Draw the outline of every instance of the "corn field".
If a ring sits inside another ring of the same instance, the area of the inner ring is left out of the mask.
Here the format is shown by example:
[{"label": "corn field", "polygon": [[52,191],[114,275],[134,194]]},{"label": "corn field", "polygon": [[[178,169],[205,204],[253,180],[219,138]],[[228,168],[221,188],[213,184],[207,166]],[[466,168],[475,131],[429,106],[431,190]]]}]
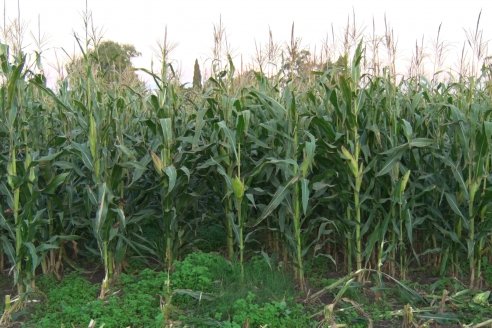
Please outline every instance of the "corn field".
[{"label": "corn field", "polygon": [[[51,273],[61,277],[65,269],[88,260],[102,264],[105,272],[100,297],[104,297],[110,285],[133,256],[153,259],[170,271],[175,260],[196,249],[197,242],[221,243],[216,250],[242,265],[251,255],[260,252],[277,257],[295,276],[301,290],[306,288],[305,261],[321,256],[337,272],[351,272],[366,268],[404,279],[418,267],[467,280],[471,288],[481,287],[483,263],[492,263],[492,192],[491,185],[492,137],[492,68],[479,48],[473,48],[474,61],[469,72],[449,81],[430,80],[419,74],[398,78],[391,68],[371,70],[370,44],[359,40],[335,62],[329,61],[303,69],[298,65],[300,53],[292,41],[282,69],[271,75],[261,70],[239,74],[230,56],[214,62],[213,74],[201,88],[185,88],[178,83],[164,46],[160,72],[144,70],[156,82],[155,90],[140,90],[122,85],[106,85],[99,79],[97,61],[85,55],[83,74],[61,80],[54,89],[47,86],[43,73],[28,62],[26,54],[5,45],[0,46],[0,269],[11,272],[19,295],[34,289],[37,275]],[[216,226],[220,239],[208,232]]]}]

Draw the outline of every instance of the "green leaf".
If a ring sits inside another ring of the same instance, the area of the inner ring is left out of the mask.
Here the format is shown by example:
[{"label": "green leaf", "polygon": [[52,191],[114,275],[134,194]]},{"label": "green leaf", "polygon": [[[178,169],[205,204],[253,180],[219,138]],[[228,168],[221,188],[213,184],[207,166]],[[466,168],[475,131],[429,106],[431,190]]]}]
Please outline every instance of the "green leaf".
[{"label": "green leaf", "polygon": [[82,170],[74,163],[66,161],[57,161],[53,163],[53,166],[60,168],[60,169],[70,171],[75,173],[79,176],[84,176],[84,174]]},{"label": "green leaf", "polygon": [[7,237],[6,235],[2,235],[1,234],[0,239],[2,242],[2,250],[7,256],[7,257],[12,264],[16,263],[16,256],[15,251],[11,243]]},{"label": "green leaf", "polygon": [[410,147],[410,148],[415,147],[419,148],[426,147],[427,147],[433,144],[434,142],[434,140],[433,139],[425,138],[417,138],[413,139],[408,143]]},{"label": "green leaf", "polygon": [[[60,246],[47,243],[44,243],[36,247],[36,251],[39,253],[42,253],[46,251],[55,249],[59,249],[59,247]],[[52,239],[51,237],[50,239]]]},{"label": "green leaf", "polygon": [[359,81],[360,77],[361,70],[360,65],[362,58],[364,54],[363,43],[362,39],[358,44],[356,50],[352,59],[351,70],[351,75],[354,85],[357,85]]},{"label": "green leaf", "polygon": [[118,218],[122,229],[124,229],[126,228],[126,224],[127,222],[125,214],[122,208],[120,207],[116,207],[118,208],[112,209],[115,213],[116,212]]},{"label": "green leaf", "polygon": [[68,172],[64,173],[63,173],[56,176],[49,182],[48,186],[44,189],[42,190],[47,194],[54,194],[56,190],[60,185],[64,183],[65,180],[70,173]]},{"label": "green leaf", "polygon": [[174,188],[176,183],[177,176],[177,172],[173,164],[165,168],[165,172],[168,177],[168,181],[169,181],[168,187],[167,194],[170,194]]},{"label": "green leaf", "polygon": [[109,236],[107,240],[107,242],[109,242],[113,240],[116,236],[118,236],[119,231],[119,227],[117,226],[111,226],[109,232]]},{"label": "green leaf", "polygon": [[278,102],[278,101],[271,97],[261,92],[255,91],[251,91],[250,94],[258,99],[266,109],[272,111],[275,117],[284,118],[287,113],[287,109]]},{"label": "green leaf", "polygon": [[95,219],[95,233],[96,237],[99,241],[100,246],[102,252],[102,247],[101,243],[104,239],[102,233],[102,228],[105,223],[107,215],[108,209],[107,194],[109,191],[105,182],[99,186],[98,191],[98,206]]},{"label": "green leaf", "polygon": [[467,201],[469,198],[468,188],[466,184],[460,171],[459,171],[457,166],[448,158],[444,156],[439,155],[435,155],[443,161],[443,163],[451,168],[452,172],[456,182],[457,182],[460,187],[460,189],[464,196]]},{"label": "green leaf", "polygon": [[238,154],[236,147],[236,138],[232,131],[228,128],[225,122],[226,121],[220,121],[218,124],[218,125],[224,132],[227,140],[229,144],[229,146],[233,151],[236,161],[240,160],[239,159]]},{"label": "green leaf", "polygon": [[376,177],[378,177],[387,174],[392,170],[394,166],[398,164],[405,150],[405,149],[400,148],[397,152],[393,153],[387,157],[387,158],[381,169],[376,175]]},{"label": "green leaf", "polygon": [[473,302],[476,304],[483,306],[489,306],[489,302],[488,301],[491,293],[490,291],[487,291],[476,294],[473,298]]},{"label": "green leaf", "polygon": [[24,242],[24,246],[26,246],[29,252],[29,253],[31,260],[31,273],[34,274],[36,269],[40,262],[39,258],[37,254],[36,249],[33,243],[31,242]]},{"label": "green leaf", "polygon": [[10,108],[9,115],[9,125],[13,127],[15,123],[15,120],[17,116],[17,104],[15,104],[14,99],[19,81],[21,78],[22,71],[24,67],[26,56],[22,55],[18,64],[14,68],[7,80],[7,104],[6,108]]},{"label": "green leaf", "polygon": [[46,87],[38,81],[34,79],[30,79],[30,83],[34,85],[44,92],[49,95],[51,99],[55,101],[58,105],[62,107],[65,111],[70,112],[72,111],[70,107],[64,103],[58,95],[54,93],[51,89]]},{"label": "green leaf", "polygon": [[191,177],[191,173],[189,169],[185,166],[181,166],[180,169],[187,177],[189,183]]},{"label": "green leaf", "polygon": [[310,141],[305,142],[304,153],[304,158],[300,168],[301,172],[302,177],[307,177],[309,169],[312,167],[314,161],[316,144],[315,139],[313,135],[309,133],[307,133],[307,134],[310,139]]},{"label": "green leaf", "polygon": [[455,195],[447,192],[446,191],[445,196],[447,201],[450,207],[454,213],[464,220],[465,220],[465,218],[460,209],[457,201]]},{"label": "green leaf", "polygon": [[256,209],[256,204],[255,202],[254,195],[251,193],[246,193],[245,195],[246,197],[250,202],[254,209],[255,207]]},{"label": "green leaf", "polygon": [[303,214],[306,215],[308,206],[309,196],[309,180],[304,178],[303,177],[300,181],[301,185],[301,195],[302,202]]},{"label": "green leaf", "polygon": [[150,98],[150,102],[153,107],[154,111],[157,112],[159,111],[160,107],[158,97],[155,95],[151,95]]},{"label": "green leaf", "polygon": [[173,143],[174,143],[172,127],[172,122],[171,118],[164,118],[159,120],[160,123],[163,140],[164,145],[169,149],[171,148]]},{"label": "green leaf", "polygon": [[402,125],[405,136],[407,139],[407,140],[411,141],[410,140],[413,134],[413,130],[411,125],[407,120],[403,119],[402,119]]},{"label": "green leaf", "polygon": [[123,144],[119,144],[115,146],[130,159],[133,160],[135,159],[135,157],[132,151],[127,147]]},{"label": "green leaf", "polygon": [[239,114],[236,121],[236,129],[238,138],[243,139],[243,138],[248,132],[250,121],[251,116],[251,112],[248,110],[244,110],[239,113]]},{"label": "green leaf", "polygon": [[232,182],[231,178],[225,171],[224,167],[217,162],[213,159],[212,158],[213,164],[214,162],[217,166],[217,172],[224,177],[228,190],[232,192],[233,191],[232,186]]},{"label": "green leaf", "polygon": [[482,128],[477,132],[476,136],[476,140],[477,157],[475,167],[475,177],[487,176],[489,172],[488,173],[486,167],[486,163],[489,153],[489,144],[490,140],[487,136],[485,129],[485,124],[482,124]]},{"label": "green leaf", "polygon": [[92,189],[88,186],[87,186],[85,190],[86,190],[87,197],[90,204],[94,206],[97,205],[97,198],[95,194]]},{"label": "green leaf", "polygon": [[124,168],[133,168],[132,177],[132,181],[130,185],[128,186],[132,186],[136,181],[140,179],[140,178],[147,169],[146,165],[149,161],[144,158],[143,161],[130,161],[119,163],[118,165]]},{"label": "green leaf", "polygon": [[73,141],[72,145],[77,151],[85,167],[91,172],[93,172],[94,168],[91,155],[89,150],[86,144],[81,144],[74,142]]},{"label": "green leaf", "polygon": [[[1,212],[0,210],[0,230],[2,229],[7,231],[8,235],[13,240],[15,240],[15,234],[13,228],[14,228],[13,225],[9,224]],[[5,232],[3,234],[4,236],[5,234]]]},{"label": "green leaf", "polygon": [[58,157],[62,154],[64,153],[64,151],[61,151],[54,153],[44,156],[41,157],[35,160],[34,162],[40,163],[43,162],[50,162],[52,161]]},{"label": "green leaf", "polygon": [[282,202],[285,198],[289,191],[290,187],[294,184],[299,180],[299,176],[295,176],[283,186],[280,186],[277,190],[269,204],[264,209],[260,216],[253,225],[253,227],[258,225],[272,213]]},{"label": "green leaf", "polygon": [[192,145],[193,149],[197,148],[202,134],[202,132],[206,122],[204,119],[205,114],[206,115],[208,108],[207,109],[206,107],[199,110],[196,115],[195,124],[195,130],[193,138]]}]

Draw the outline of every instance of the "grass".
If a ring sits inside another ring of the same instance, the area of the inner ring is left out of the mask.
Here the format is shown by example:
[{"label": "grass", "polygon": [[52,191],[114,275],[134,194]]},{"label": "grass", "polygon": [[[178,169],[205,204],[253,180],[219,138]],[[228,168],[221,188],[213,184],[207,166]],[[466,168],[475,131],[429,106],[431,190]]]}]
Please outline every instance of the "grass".
[{"label": "grass", "polygon": [[[228,263],[222,256],[210,253],[194,253],[176,264],[176,270],[171,276],[171,284],[174,292],[171,317],[174,322],[201,327],[209,326],[207,322],[213,327],[242,325],[246,319],[259,325],[279,316],[277,326],[297,326],[293,321],[306,322],[310,321],[299,305],[295,305],[296,290],[291,277],[276,269],[270,269],[263,259],[249,260],[244,269],[249,279],[241,283],[241,265]],[[67,275],[60,283],[50,276],[41,277],[38,284],[39,291],[35,298],[40,301],[23,312],[24,316],[16,318],[25,322],[25,327],[87,326],[91,320],[95,320],[97,326],[104,324],[105,327],[151,327],[163,325],[161,306],[166,293],[165,286],[168,278],[166,273],[145,269],[134,275],[122,274],[118,283],[113,286],[105,300],[97,300],[98,286],[80,274],[74,273]],[[196,297],[200,292],[204,292],[201,299]]]},{"label": "grass", "polygon": [[[371,321],[375,327],[395,327],[401,325],[404,317],[403,310],[406,304],[411,304],[413,311],[413,323],[422,328],[426,323],[436,327],[449,327],[473,323],[477,324],[489,319],[492,298],[480,304],[476,298],[479,293],[467,289],[461,282],[451,278],[427,280],[422,283],[404,282],[402,286],[386,281],[382,287],[371,283],[361,284],[354,281],[344,288],[343,284],[327,293],[322,299],[307,300],[295,286],[293,277],[275,266],[271,268],[262,256],[246,261],[244,268],[247,280],[241,281],[241,268],[239,263],[231,263],[218,254],[197,252],[189,255],[182,261],[176,263],[176,270],[170,275],[173,294],[172,299],[166,298],[167,273],[148,269],[137,269],[134,274],[122,274],[117,284],[113,285],[105,301],[97,299],[99,288],[98,283],[89,281],[88,277],[75,272],[65,276],[62,281],[58,281],[52,276],[42,276],[38,282],[38,291],[32,299],[37,301],[15,315],[14,322],[23,322],[24,327],[56,327],[71,325],[77,327],[86,327],[91,320],[95,320],[96,326],[115,327],[159,327],[167,325],[163,315],[163,301],[170,300],[172,305],[168,321],[179,327],[241,327],[247,322],[253,327],[259,327],[264,324],[274,327],[317,327],[323,322],[328,325],[325,314],[326,306],[339,297],[333,312],[334,322],[352,327],[366,327]],[[337,277],[316,282],[321,286],[327,286],[336,282]],[[421,296],[422,300],[411,297],[403,285]]]}]

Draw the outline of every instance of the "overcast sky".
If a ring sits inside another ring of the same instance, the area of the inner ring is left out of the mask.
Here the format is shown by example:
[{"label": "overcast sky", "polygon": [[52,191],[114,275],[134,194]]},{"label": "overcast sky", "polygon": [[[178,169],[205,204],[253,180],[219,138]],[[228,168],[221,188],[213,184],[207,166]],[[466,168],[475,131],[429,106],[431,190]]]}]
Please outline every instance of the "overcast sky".
[{"label": "overcast sky", "polygon": [[[456,61],[465,39],[464,29],[474,29],[480,9],[482,11],[481,26],[486,40],[492,35],[492,1],[482,0],[455,1],[451,0],[403,1],[397,0],[379,1],[363,0],[359,1],[342,0],[338,1],[320,0],[144,0],[137,1],[125,0],[88,0],[88,5],[92,13],[95,25],[102,30],[104,39],[133,44],[143,55],[135,60],[135,65],[150,68],[152,58],[156,56],[157,45],[163,38],[166,26],[168,31],[168,38],[178,46],[171,55],[182,75],[182,82],[191,81],[195,57],[203,65],[207,66],[207,59],[211,57],[213,42],[213,25],[218,23],[220,16],[226,29],[227,37],[238,62],[242,53],[244,62],[250,60],[255,48],[255,41],[258,45],[267,41],[269,27],[276,41],[282,43],[289,39],[292,22],[295,22],[295,32],[302,40],[304,45],[314,49],[315,44],[320,44],[331,31],[333,25],[336,36],[340,36],[349,16],[355,11],[356,25],[364,28],[368,33],[372,31],[373,17],[379,32],[384,31],[384,15],[397,36],[400,59],[409,60],[411,48],[425,35],[425,43],[429,48],[442,22],[442,37],[449,45],[448,60]],[[41,33],[46,41],[43,46],[46,65],[55,63],[55,50],[60,61],[66,60],[67,56],[60,49],[72,54],[76,48],[73,33],[83,34],[82,14],[85,9],[85,0],[20,0],[20,17],[26,28],[25,45],[33,45],[30,33],[38,34],[38,15],[40,19]],[[17,0],[5,0],[5,10],[7,23],[17,17]]]}]

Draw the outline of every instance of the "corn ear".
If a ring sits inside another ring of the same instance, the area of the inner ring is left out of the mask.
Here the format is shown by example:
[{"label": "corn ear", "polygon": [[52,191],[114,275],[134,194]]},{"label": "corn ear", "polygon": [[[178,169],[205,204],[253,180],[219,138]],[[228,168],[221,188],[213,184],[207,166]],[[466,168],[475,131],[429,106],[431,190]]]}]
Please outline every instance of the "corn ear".
[{"label": "corn ear", "polygon": [[90,115],[89,124],[89,143],[91,155],[93,160],[97,159],[96,158],[97,152],[97,136],[96,123],[93,115]]},{"label": "corn ear", "polygon": [[343,157],[348,160],[349,160],[350,169],[354,177],[358,175],[358,166],[356,161],[352,154],[343,146],[341,148]]},{"label": "corn ear", "polygon": [[245,188],[244,183],[239,177],[235,177],[232,181],[232,188],[236,199],[238,200],[242,200],[244,196],[244,194]]},{"label": "corn ear", "polygon": [[162,161],[159,156],[158,156],[153,152],[151,152],[151,155],[154,167],[157,173],[161,176],[163,175],[164,170],[164,166]]},{"label": "corn ear", "polygon": [[403,194],[406,188],[407,183],[408,183],[411,171],[409,170],[407,170],[407,171],[402,178],[400,186],[400,195],[404,195]]}]

